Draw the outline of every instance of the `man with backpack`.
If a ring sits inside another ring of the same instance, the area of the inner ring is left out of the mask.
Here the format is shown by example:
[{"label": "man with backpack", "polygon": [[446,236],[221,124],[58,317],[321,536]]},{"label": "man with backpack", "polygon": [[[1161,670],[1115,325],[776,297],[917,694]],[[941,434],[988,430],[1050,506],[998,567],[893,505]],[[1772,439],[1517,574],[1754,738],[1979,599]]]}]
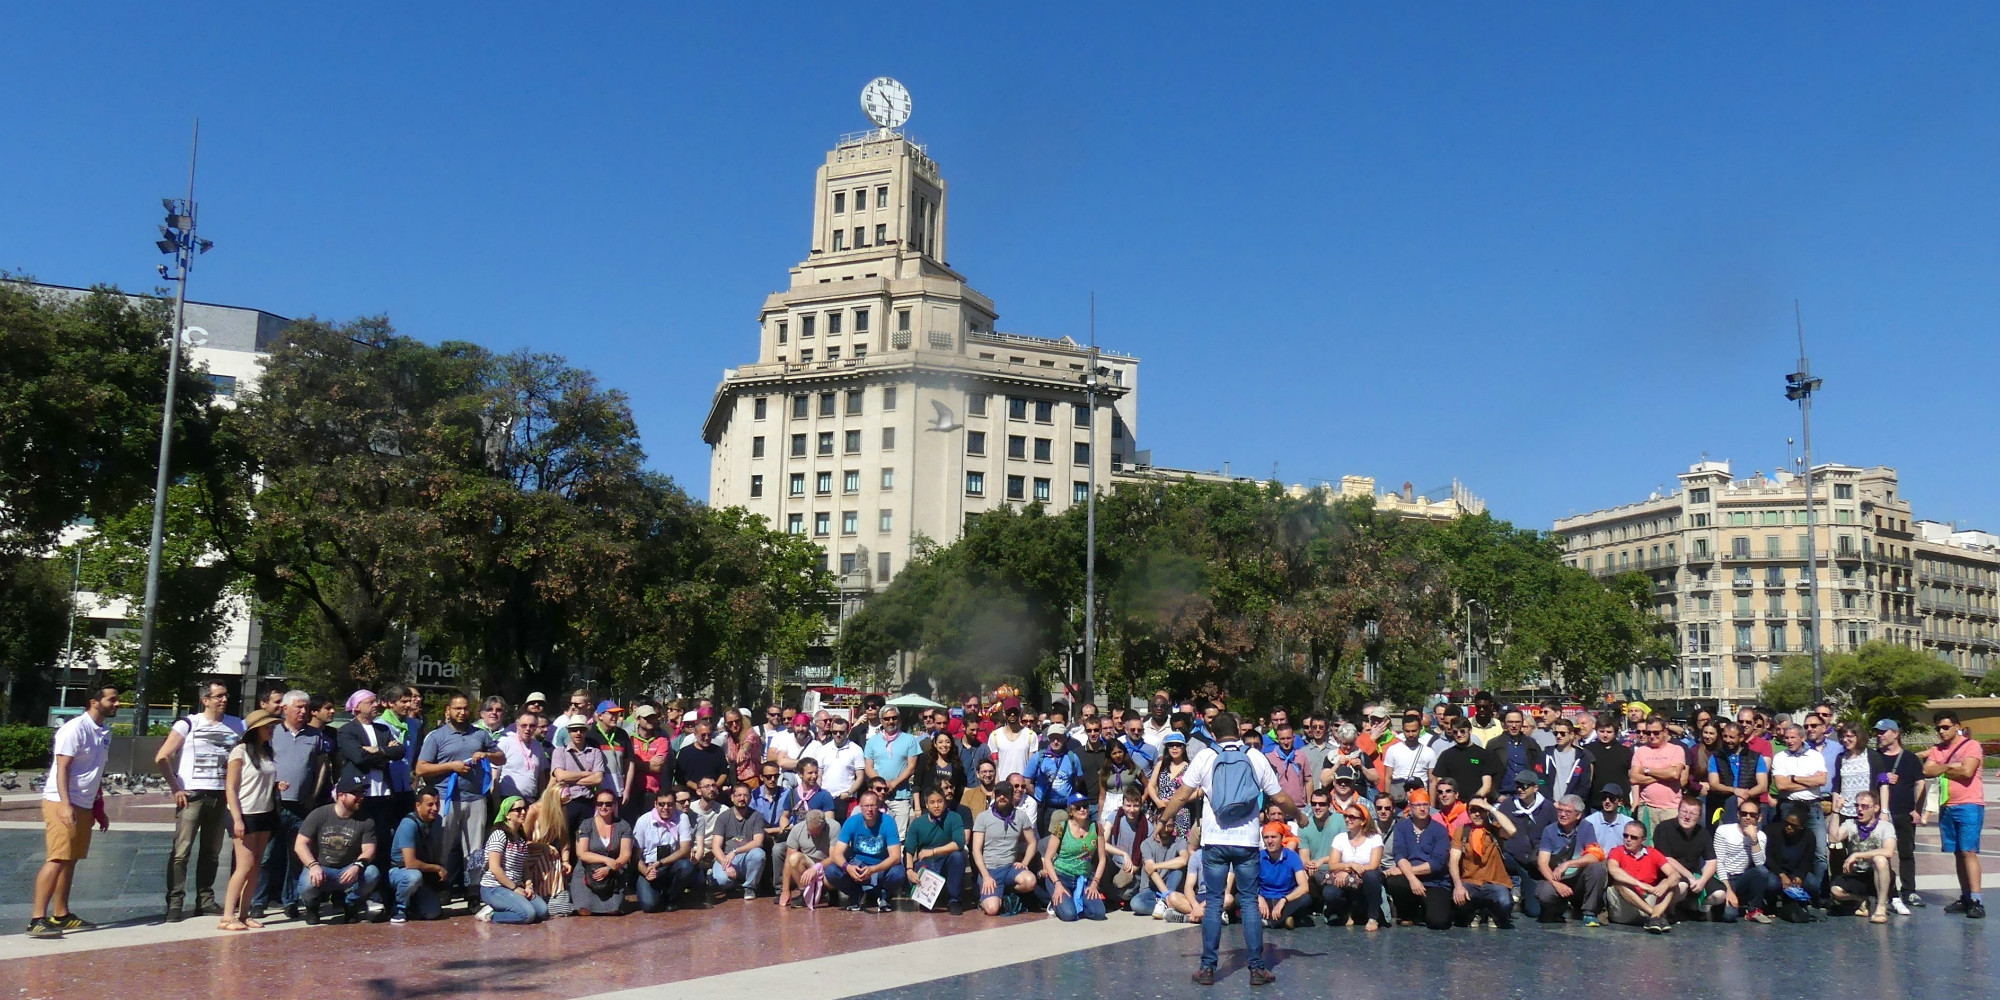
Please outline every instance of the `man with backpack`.
[{"label": "man with backpack", "polygon": [[[1284,793],[1265,754],[1249,751],[1238,737],[1238,721],[1232,712],[1218,712],[1210,726],[1216,745],[1197,753],[1183,774],[1181,786],[1163,808],[1160,823],[1169,823],[1199,790],[1208,805],[1202,812],[1201,864],[1204,888],[1203,951],[1193,982],[1204,986],[1214,984],[1220,942],[1224,889],[1233,870],[1238,888],[1260,885],[1261,809],[1267,800],[1296,822],[1303,819],[1297,804]],[[1276,981],[1263,956],[1263,925],[1261,920],[1245,919],[1243,923],[1250,984],[1257,987]]]}]

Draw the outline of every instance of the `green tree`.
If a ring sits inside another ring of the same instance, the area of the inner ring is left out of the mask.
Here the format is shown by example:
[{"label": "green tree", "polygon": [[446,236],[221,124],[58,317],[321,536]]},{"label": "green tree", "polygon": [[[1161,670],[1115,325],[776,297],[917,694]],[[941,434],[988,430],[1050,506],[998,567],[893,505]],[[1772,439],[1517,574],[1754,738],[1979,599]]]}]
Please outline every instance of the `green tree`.
[{"label": "green tree", "polygon": [[39,721],[33,710],[54,700],[57,666],[70,620],[71,574],[68,563],[50,559],[0,556],[0,668],[7,676],[10,695],[0,721]]},{"label": "green tree", "polygon": [[[1853,651],[1823,655],[1822,686],[1828,700],[1855,720],[1869,722],[1882,718],[1894,719],[1907,728],[1918,716],[1925,701],[1960,693],[1968,684],[1954,666],[1917,650],[1876,639]],[[1762,701],[1783,712],[1809,707],[1812,701],[1812,666],[1810,657],[1801,655],[1786,658],[1762,686]]]},{"label": "green tree", "polygon": [[1490,675],[1495,687],[1522,687],[1540,680],[1570,697],[1586,698],[1601,692],[1610,675],[1634,665],[1671,659],[1673,647],[1662,635],[1655,615],[1639,603],[1640,591],[1650,593],[1651,585],[1642,574],[1632,574],[1607,586],[1583,570],[1558,565],[1544,579],[1545,589],[1520,604],[1509,632],[1509,638]]}]

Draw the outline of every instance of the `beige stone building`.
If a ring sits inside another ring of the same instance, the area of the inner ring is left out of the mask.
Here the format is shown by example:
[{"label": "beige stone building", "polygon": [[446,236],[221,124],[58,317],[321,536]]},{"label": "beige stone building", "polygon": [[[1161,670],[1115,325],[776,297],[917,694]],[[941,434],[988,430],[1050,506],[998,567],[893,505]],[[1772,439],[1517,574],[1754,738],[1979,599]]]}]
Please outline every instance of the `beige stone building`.
[{"label": "beige stone building", "polygon": [[[1634,667],[1608,682],[1613,691],[1635,691],[1650,702],[1709,700],[1731,705],[1756,699],[1759,687],[1782,660],[1806,650],[1812,624],[1806,551],[1806,500],[1803,478],[1783,471],[1735,479],[1728,463],[1703,461],[1678,477],[1678,489],[1635,503],[1558,519],[1553,530],[1564,537],[1567,563],[1602,576],[1641,571],[1653,581],[1655,609],[1675,630],[1679,657],[1668,667]],[[1931,532],[1937,540],[1927,540],[1899,491],[1895,469],[1825,464],[1815,467],[1821,644],[1826,653],[1850,650],[1874,638],[1934,650],[1970,674],[1983,673],[1993,651],[1995,580],[2000,558],[1981,533]],[[1919,580],[1919,557],[1933,565]]]},{"label": "beige stone building", "polygon": [[712,451],[709,499],[716,506],[743,506],[782,530],[810,537],[822,546],[849,602],[892,581],[922,537],[942,544],[957,538],[967,517],[1005,505],[1037,502],[1056,512],[1086,498],[1094,465],[1100,488],[1108,488],[1111,471],[1136,457],[1138,358],[1097,352],[1100,385],[1095,412],[1086,405],[1085,381],[1094,352],[1070,337],[1042,338],[999,331],[994,301],[971,287],[947,262],[947,183],[924,147],[898,131],[878,129],[841,137],[817,171],[807,256],[790,271],[790,286],[767,297],[758,313],[756,360],[724,372],[702,431]]}]

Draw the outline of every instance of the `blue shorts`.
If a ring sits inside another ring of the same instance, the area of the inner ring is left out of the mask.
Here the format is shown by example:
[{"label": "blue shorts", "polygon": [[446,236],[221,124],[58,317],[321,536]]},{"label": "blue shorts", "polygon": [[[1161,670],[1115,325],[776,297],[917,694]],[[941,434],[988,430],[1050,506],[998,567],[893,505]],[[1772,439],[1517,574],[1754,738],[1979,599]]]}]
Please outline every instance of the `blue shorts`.
[{"label": "blue shorts", "polygon": [[1025,869],[1018,865],[1008,865],[988,870],[995,884],[995,891],[991,893],[981,892],[981,898],[999,898],[1016,891],[1014,887],[1016,882]]},{"label": "blue shorts", "polygon": [[1985,808],[1983,804],[1944,805],[1940,813],[1939,825],[1941,837],[1941,848],[1943,853],[1978,853],[1981,848],[1981,830],[1983,826]]}]

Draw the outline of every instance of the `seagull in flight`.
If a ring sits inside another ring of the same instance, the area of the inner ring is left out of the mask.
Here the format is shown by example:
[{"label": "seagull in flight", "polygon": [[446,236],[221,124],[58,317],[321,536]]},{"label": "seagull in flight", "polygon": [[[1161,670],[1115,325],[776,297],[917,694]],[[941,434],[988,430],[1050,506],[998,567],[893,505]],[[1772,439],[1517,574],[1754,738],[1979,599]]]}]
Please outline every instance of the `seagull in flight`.
[{"label": "seagull in flight", "polygon": [[929,422],[926,429],[932,431],[949,432],[959,429],[962,425],[956,421],[951,410],[941,401],[933,400],[932,404],[937,414],[936,418]]}]

